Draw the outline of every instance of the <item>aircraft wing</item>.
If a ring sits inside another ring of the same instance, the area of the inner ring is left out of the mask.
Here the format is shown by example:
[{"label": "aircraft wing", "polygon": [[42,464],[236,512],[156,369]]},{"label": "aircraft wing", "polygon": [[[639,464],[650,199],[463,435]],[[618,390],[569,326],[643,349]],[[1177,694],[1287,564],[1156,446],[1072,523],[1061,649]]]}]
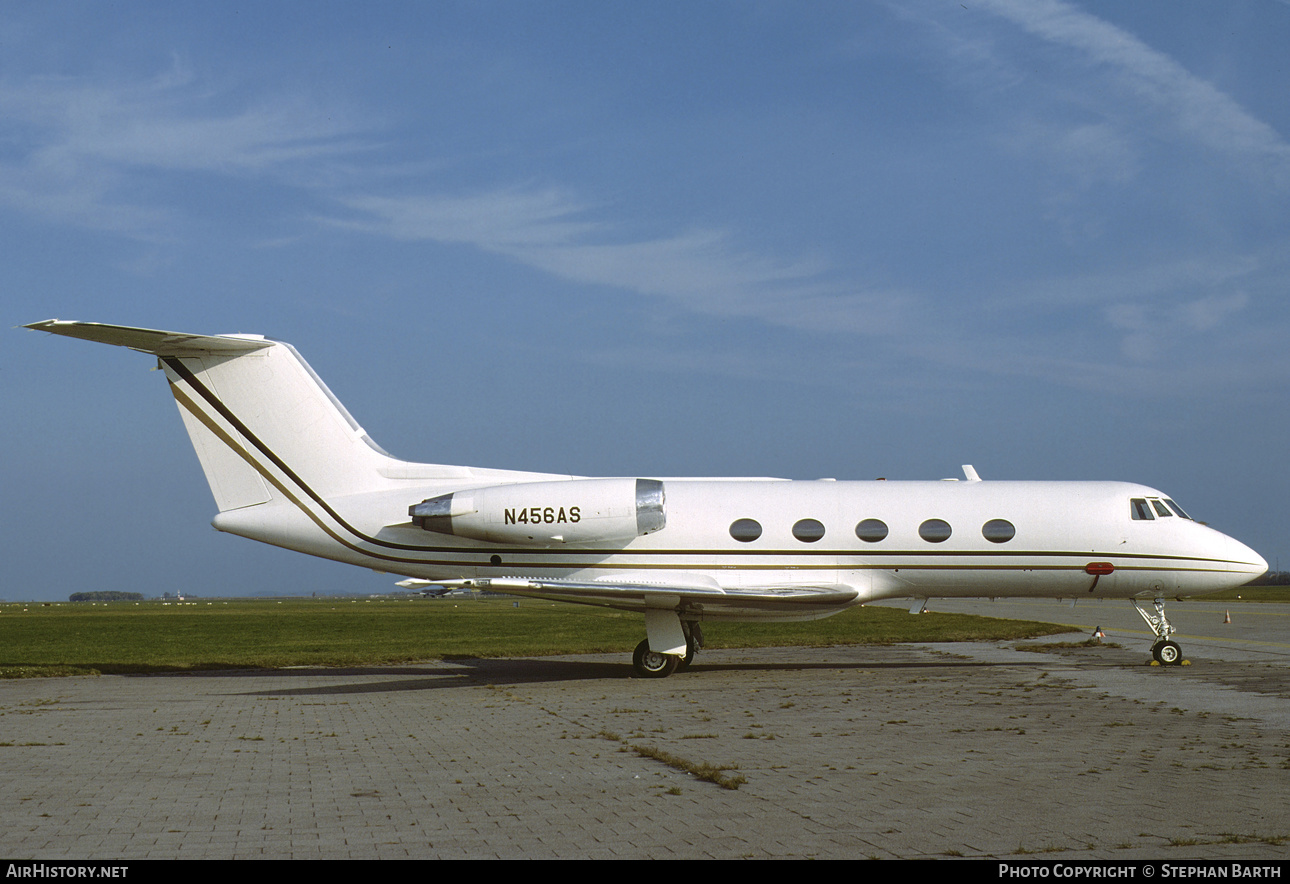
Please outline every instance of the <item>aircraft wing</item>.
[{"label": "aircraft wing", "polygon": [[553,579],[511,578],[504,577],[433,581],[436,585],[484,590],[512,595],[602,606],[631,611],[654,609],[675,610],[686,618],[716,620],[731,617],[786,621],[816,619],[835,613],[852,604],[859,594],[854,587],[837,584],[723,588],[703,575],[694,575],[694,582],[680,580],[675,583],[595,580],[583,582]]}]

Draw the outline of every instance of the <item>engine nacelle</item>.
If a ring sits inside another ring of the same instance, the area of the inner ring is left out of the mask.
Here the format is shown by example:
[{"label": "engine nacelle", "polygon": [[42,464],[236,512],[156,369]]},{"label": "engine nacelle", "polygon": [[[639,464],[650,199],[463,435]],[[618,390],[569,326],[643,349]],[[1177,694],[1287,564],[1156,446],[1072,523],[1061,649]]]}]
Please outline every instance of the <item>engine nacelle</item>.
[{"label": "engine nacelle", "polygon": [[496,543],[539,545],[624,541],[660,530],[666,525],[663,482],[650,479],[615,478],[508,484],[460,491],[434,497],[408,508],[413,523],[424,530]]}]

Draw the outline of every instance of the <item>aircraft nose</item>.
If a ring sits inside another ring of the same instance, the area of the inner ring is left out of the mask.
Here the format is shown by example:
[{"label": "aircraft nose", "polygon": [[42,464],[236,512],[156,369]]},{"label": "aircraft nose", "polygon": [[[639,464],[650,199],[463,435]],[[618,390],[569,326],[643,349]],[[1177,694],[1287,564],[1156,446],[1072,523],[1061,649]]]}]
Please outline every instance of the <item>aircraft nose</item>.
[{"label": "aircraft nose", "polygon": [[1268,572],[1268,562],[1256,552],[1248,547],[1245,547],[1242,543],[1242,547],[1251,557],[1251,561],[1256,565],[1257,571],[1252,575],[1256,578]]},{"label": "aircraft nose", "polygon": [[1224,535],[1223,539],[1227,542],[1223,555],[1226,560],[1235,570],[1248,575],[1247,580],[1256,578],[1267,572],[1268,564],[1266,560],[1251,548],[1233,538]]}]

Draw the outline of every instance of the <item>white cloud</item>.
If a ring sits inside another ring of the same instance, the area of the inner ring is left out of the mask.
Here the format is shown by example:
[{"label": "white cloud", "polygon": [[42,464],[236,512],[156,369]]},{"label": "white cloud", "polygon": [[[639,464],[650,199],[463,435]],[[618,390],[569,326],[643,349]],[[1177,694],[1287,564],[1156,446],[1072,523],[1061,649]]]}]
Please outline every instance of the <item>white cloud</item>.
[{"label": "white cloud", "polygon": [[734,244],[729,234],[708,229],[657,238],[614,242],[611,226],[583,219],[589,212],[588,204],[556,189],[507,189],[462,196],[353,197],[342,200],[344,206],[367,217],[329,220],[330,223],[403,239],[465,244],[493,252],[564,279],[667,299],[690,311],[709,315],[753,318],[772,325],[818,332],[888,335],[905,326],[912,299],[908,294],[891,292],[856,293],[829,279],[829,266],[818,260],[789,260],[752,254]]},{"label": "white cloud", "polygon": [[1100,305],[1133,303],[1177,298],[1182,293],[1228,288],[1244,280],[1248,281],[1283,263],[1276,255],[1242,255],[1219,250],[1209,253],[1194,253],[1185,257],[1172,256],[1154,261],[1141,260],[1126,267],[1118,267],[1104,272],[1017,282],[1015,292],[1005,293],[989,301],[986,306],[998,310],[1062,310]]},{"label": "white cloud", "polygon": [[227,111],[215,107],[217,99],[196,89],[181,72],[173,71],[147,82],[102,85],[64,78],[38,77],[20,83],[0,82],[0,113],[6,122],[0,155],[0,201],[43,218],[147,238],[163,236],[175,213],[148,203],[149,173],[160,171],[204,172],[250,176],[277,169],[288,175],[295,164],[352,150],[358,146],[346,138],[346,128],[326,114],[293,101],[262,101],[253,107]]},{"label": "white cloud", "polygon": [[349,225],[409,241],[423,240],[451,243],[468,243],[490,251],[507,252],[534,246],[552,247],[571,242],[595,228],[590,224],[572,219],[587,208],[558,189],[530,190],[513,187],[464,197],[442,195],[401,197],[361,196],[340,199],[343,205],[368,217]]},{"label": "white cloud", "polygon": [[1129,182],[1140,169],[1141,163],[1136,150],[1129,140],[1113,126],[1107,123],[1071,124],[1042,123],[1033,120],[1020,123],[1011,133],[1011,145],[1029,153],[1042,153],[1053,159],[1084,188],[1103,182],[1121,184]]},{"label": "white cloud", "polygon": [[1078,52],[1091,64],[1112,70],[1120,84],[1151,105],[1167,113],[1176,128],[1206,148],[1228,156],[1237,155],[1268,163],[1269,171],[1281,185],[1290,184],[1290,148],[1274,129],[1253,116],[1230,96],[1191,73],[1167,55],[1156,50],[1124,30],[1060,0],[982,0],[978,5],[1022,27],[1028,33]]},{"label": "white cloud", "polygon": [[1162,304],[1127,303],[1109,306],[1105,311],[1105,320],[1115,329],[1124,333],[1120,348],[1125,359],[1135,363],[1155,361],[1180,348],[1189,338],[1213,331],[1248,306],[1249,298],[1243,291],[1221,295],[1217,294],[1184,303]]}]

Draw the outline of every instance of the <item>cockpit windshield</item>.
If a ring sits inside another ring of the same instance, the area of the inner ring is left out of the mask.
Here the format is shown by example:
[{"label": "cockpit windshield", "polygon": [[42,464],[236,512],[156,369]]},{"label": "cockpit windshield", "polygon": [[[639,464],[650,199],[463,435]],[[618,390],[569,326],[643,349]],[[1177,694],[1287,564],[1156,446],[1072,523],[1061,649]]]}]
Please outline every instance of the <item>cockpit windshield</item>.
[{"label": "cockpit windshield", "polygon": [[1158,518],[1171,518],[1175,516],[1188,520],[1193,520],[1186,512],[1172,500],[1167,498],[1131,498],[1130,503],[1131,518],[1136,521],[1143,521],[1154,520]]}]

